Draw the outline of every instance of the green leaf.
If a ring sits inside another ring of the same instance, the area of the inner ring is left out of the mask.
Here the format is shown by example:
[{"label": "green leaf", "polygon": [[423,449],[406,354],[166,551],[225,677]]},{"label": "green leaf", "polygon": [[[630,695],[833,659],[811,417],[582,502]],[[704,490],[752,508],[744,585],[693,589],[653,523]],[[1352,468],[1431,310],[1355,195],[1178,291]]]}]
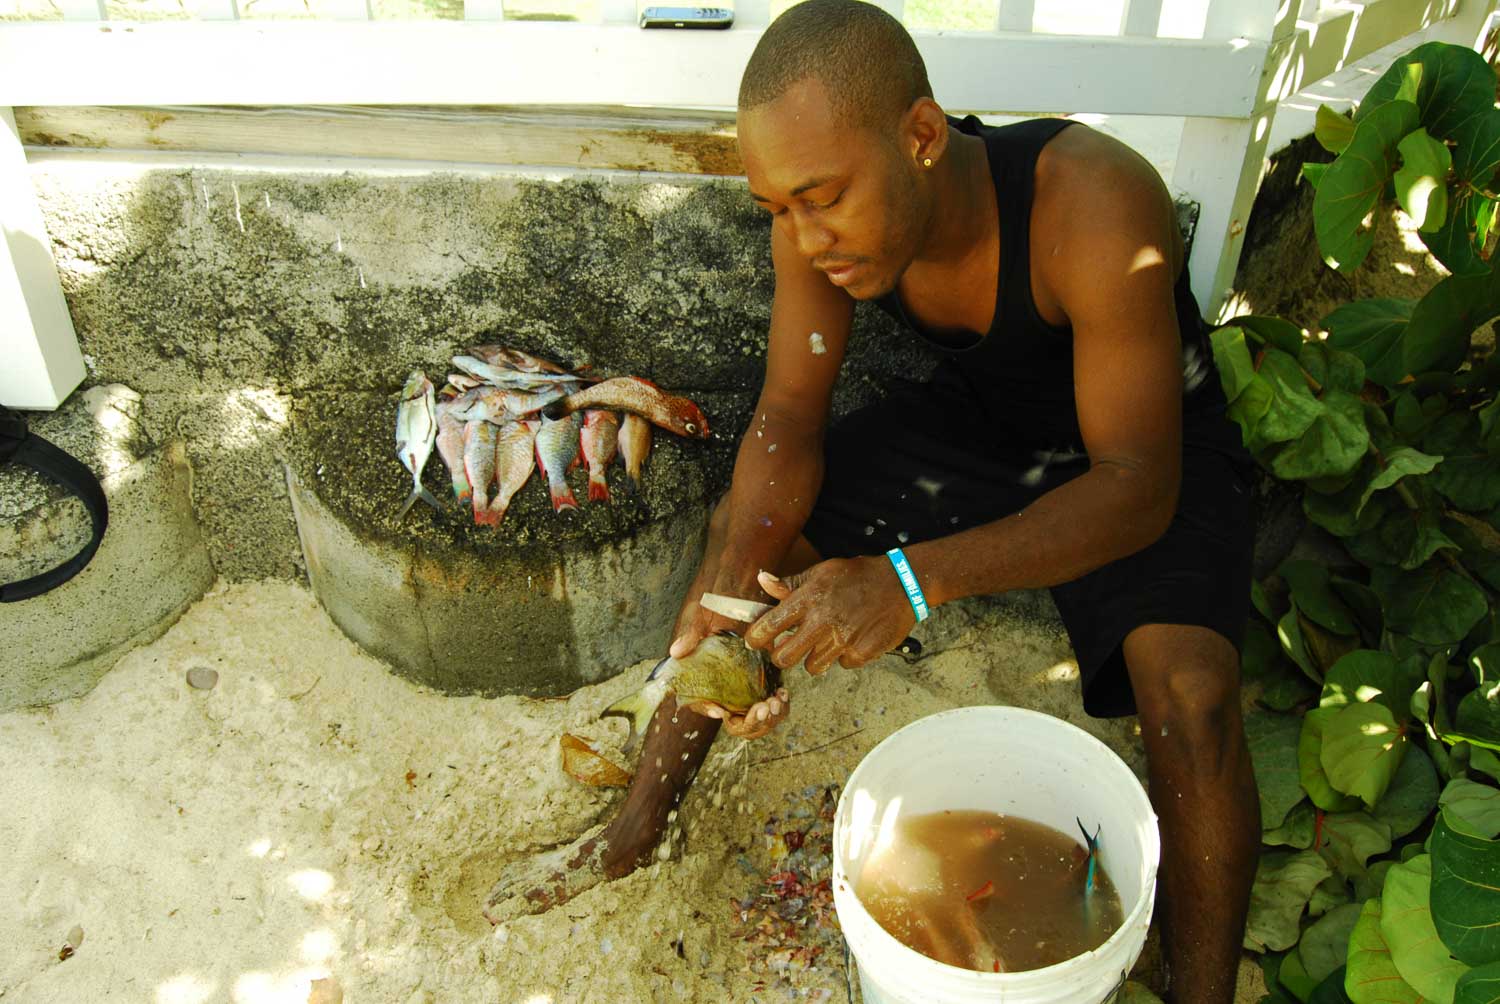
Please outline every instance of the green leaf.
[{"label": "green leaf", "polygon": [[1455,1004],[1500,1004],[1500,961],[1470,970],[1459,979],[1456,987]]},{"label": "green leaf", "polygon": [[1262,843],[1271,846],[1288,846],[1294,849],[1303,850],[1311,848],[1313,842],[1317,811],[1309,802],[1301,801],[1291,810],[1279,826],[1265,829],[1262,835]]},{"label": "green leaf", "polygon": [[1307,647],[1297,609],[1293,606],[1277,624],[1277,633],[1284,652],[1314,683],[1322,685],[1322,673],[1312,657]]},{"label": "green leaf", "polygon": [[1365,872],[1369,857],[1391,850],[1392,832],[1389,826],[1365,812],[1328,813],[1324,819],[1322,830],[1324,841],[1322,846],[1316,848],[1340,875],[1355,877]]},{"label": "green leaf", "polygon": [[1416,830],[1429,818],[1438,804],[1439,794],[1439,781],[1432,762],[1426,753],[1416,745],[1412,745],[1407,751],[1386,794],[1373,810],[1373,817],[1390,827],[1392,837],[1397,840]]},{"label": "green leaf", "polygon": [[1265,441],[1271,443],[1298,439],[1325,410],[1309,388],[1300,365],[1295,357],[1275,348],[1266,348],[1259,361],[1258,375],[1269,383],[1274,396],[1274,403],[1257,428],[1257,434]]},{"label": "green leaf", "polygon": [[1429,906],[1429,891],[1432,884],[1432,857],[1426,854],[1420,854],[1390,870],[1382,896],[1380,927],[1382,937],[1391,950],[1391,958],[1400,977],[1421,995],[1440,1004],[1452,1001],[1457,980],[1468,967],[1450,956],[1448,949],[1439,938]]},{"label": "green leaf", "polygon": [[1361,800],[1344,795],[1333,788],[1322,766],[1323,733],[1327,723],[1340,712],[1341,708],[1311,709],[1303,718],[1297,749],[1300,784],[1317,807],[1332,812],[1342,812],[1358,808]]},{"label": "green leaf", "polygon": [[1312,851],[1291,853],[1274,851],[1263,854],[1258,862],[1256,878],[1251,894],[1244,946],[1254,951],[1285,950],[1297,942],[1300,932],[1300,917],[1314,889],[1331,874],[1330,868],[1320,855]]},{"label": "green leaf", "polygon": [[1412,694],[1421,683],[1421,675],[1411,671],[1386,652],[1361,649],[1344,656],[1328,672],[1320,702],[1321,707],[1336,707],[1359,701],[1377,701],[1389,708],[1397,719],[1404,719],[1408,713]]},{"label": "green leaf", "polygon": [[1308,518],[1337,536],[1348,537],[1374,530],[1385,515],[1389,507],[1384,498],[1376,498],[1378,505],[1367,505],[1360,500],[1366,496],[1366,486],[1373,478],[1378,469],[1373,457],[1367,455],[1344,487],[1334,493],[1326,494],[1310,491],[1303,493],[1303,509]]},{"label": "green leaf", "polygon": [[1341,153],[1349,144],[1354,134],[1354,125],[1351,118],[1338,112],[1326,105],[1320,105],[1316,112],[1314,133],[1317,140],[1324,149],[1335,154]]},{"label": "green leaf", "polygon": [[1461,778],[1450,781],[1443,791],[1440,800],[1446,822],[1453,829],[1484,840],[1492,840],[1500,835],[1500,789],[1487,785]]},{"label": "green leaf", "polygon": [[[1346,392],[1328,389],[1323,395],[1321,409],[1310,426],[1295,440],[1273,458],[1270,465],[1272,473],[1285,480],[1338,476],[1350,472],[1360,463],[1369,446],[1369,436],[1360,399]],[[1270,418],[1270,414],[1261,423],[1262,430]]]},{"label": "green leaf", "polygon": [[1281,825],[1289,812],[1303,797],[1299,781],[1297,746],[1302,724],[1296,716],[1251,712],[1245,716],[1244,726],[1259,794],[1263,829],[1273,829]]},{"label": "green leaf", "polygon": [[1338,791],[1358,797],[1368,806],[1376,805],[1389,787],[1408,745],[1390,709],[1380,704],[1356,703],[1341,708],[1324,726],[1321,763],[1331,785]]},{"label": "green leaf", "polygon": [[1262,344],[1275,348],[1295,359],[1306,339],[1302,329],[1284,318],[1273,315],[1242,315],[1229,322],[1243,328]]},{"label": "green leaf", "polygon": [[1429,41],[1397,59],[1368,92],[1355,113],[1356,124],[1393,100],[1411,101],[1418,110],[1421,124],[1436,138],[1459,140],[1466,122],[1478,113],[1491,108],[1495,99],[1495,77],[1483,57],[1467,47]]},{"label": "green leaf", "polygon": [[1446,810],[1434,827],[1431,842],[1431,913],[1436,931],[1453,956],[1468,965],[1475,966],[1500,961],[1500,843],[1461,832],[1448,825]]},{"label": "green leaf", "polygon": [[1484,446],[1492,455],[1500,451],[1500,397],[1498,397],[1479,410],[1478,415],[1481,432],[1481,441]]},{"label": "green leaf", "polygon": [[1304,162],[1301,168],[1301,176],[1316,190],[1330,164],[1313,162]]},{"label": "green leaf", "polygon": [[1383,465],[1362,493],[1357,504],[1356,515],[1363,510],[1373,492],[1392,487],[1405,476],[1429,473],[1443,461],[1444,457],[1428,455],[1410,447],[1398,447],[1383,457]]},{"label": "green leaf", "polygon": [[1394,178],[1399,205],[1423,231],[1437,231],[1447,218],[1447,178],[1452,166],[1452,158],[1445,144],[1430,137],[1425,129],[1418,128],[1401,139],[1397,147],[1403,161]]},{"label": "green leaf", "polygon": [[1418,570],[1407,572],[1384,568],[1373,568],[1371,586],[1384,602],[1388,629],[1408,636],[1426,645],[1447,645],[1462,641],[1469,631],[1484,615],[1488,608],[1484,593],[1472,583],[1436,563],[1432,563]]},{"label": "green leaf", "polygon": [[1455,722],[1458,735],[1470,742],[1491,749],[1500,749],[1500,699],[1497,695],[1500,685],[1492,685],[1469,692],[1460,702],[1457,709]]},{"label": "green leaf", "polygon": [[1492,686],[1500,681],[1500,643],[1492,642],[1479,647],[1471,653],[1469,664],[1477,683],[1483,686],[1487,684]]},{"label": "green leaf", "polygon": [[1346,994],[1343,985],[1346,978],[1346,969],[1341,960],[1340,965],[1325,977],[1314,990],[1308,1000],[1308,1004],[1351,1004],[1350,1000]]},{"label": "green leaf", "polygon": [[1329,570],[1324,564],[1306,560],[1287,560],[1278,571],[1289,586],[1293,600],[1301,612],[1313,621],[1338,634],[1352,635],[1357,633],[1358,627],[1351,612],[1332,590]]},{"label": "green leaf", "polygon": [[1487,775],[1500,784],[1500,757],[1493,751],[1480,747],[1475,747],[1472,752],[1470,767],[1477,772]]},{"label": "green leaf", "polygon": [[1354,1004],[1424,1004],[1425,999],[1401,979],[1392,959],[1390,950],[1381,932],[1382,902],[1374,897],[1362,903],[1361,913],[1350,935],[1348,961],[1344,989]]},{"label": "green leaf", "polygon": [[1461,364],[1468,350],[1472,334],[1477,328],[1500,313],[1500,292],[1497,288],[1496,274],[1492,270],[1480,275],[1452,275],[1439,282],[1415,305],[1402,342],[1404,368],[1408,373],[1419,374],[1432,370],[1454,370]]},{"label": "green leaf", "polygon": [[1242,329],[1231,325],[1217,328],[1210,337],[1214,357],[1227,402],[1234,402],[1256,378],[1254,363]]},{"label": "green leaf", "polygon": [[1311,340],[1302,344],[1297,357],[1300,365],[1319,385],[1323,391],[1338,390],[1358,395],[1363,389],[1365,380],[1365,369],[1362,361],[1352,353],[1340,350],[1329,345],[1326,341]]},{"label": "green leaf", "polygon": [[1354,614],[1362,635],[1368,643],[1378,643],[1382,635],[1384,619],[1379,598],[1366,584],[1338,576],[1333,576],[1330,581],[1333,590]]},{"label": "green leaf", "polygon": [[1305,1002],[1309,1000],[1312,993],[1316,987],[1316,983],[1308,973],[1297,949],[1293,948],[1284,958],[1278,973],[1278,981],[1282,989],[1289,993],[1295,1000]]},{"label": "green leaf", "polygon": [[1320,325],[1328,331],[1328,344],[1355,355],[1365,364],[1367,378],[1387,387],[1394,387],[1408,375],[1400,340],[1409,323],[1417,301],[1409,299],[1375,298],[1354,301],[1336,309],[1322,319]]},{"label": "green leaf", "polygon": [[1127,981],[1120,992],[1115,1004],[1163,1004],[1161,999],[1144,986],[1134,981]]},{"label": "green leaf", "polygon": [[1308,975],[1316,982],[1320,983],[1346,963],[1350,937],[1361,913],[1361,907],[1356,904],[1347,904],[1331,910],[1308,928],[1299,944],[1298,953]]},{"label": "green leaf", "polygon": [[1435,232],[1420,234],[1424,243],[1437,259],[1454,274],[1476,275],[1488,272],[1488,266],[1481,256],[1483,242],[1477,236],[1482,227],[1486,232],[1493,216],[1488,207],[1493,204],[1485,198],[1462,192],[1452,204],[1447,218]]},{"label": "green leaf", "polygon": [[[1408,571],[1419,568],[1441,549],[1455,549],[1458,545],[1444,532],[1441,506],[1434,504],[1423,504],[1416,510],[1407,509],[1404,504],[1392,501],[1379,511],[1377,520],[1371,529],[1363,530],[1348,538],[1346,544],[1351,554],[1361,561],[1372,566],[1393,565]],[[1387,624],[1394,624],[1388,617]]]},{"label": "green leaf", "polygon": [[1313,208],[1315,232],[1320,249],[1329,265],[1343,272],[1350,272],[1363,261],[1373,244],[1373,237],[1363,227],[1363,221],[1376,206],[1394,169],[1398,142],[1418,125],[1418,106],[1405,101],[1391,100],[1358,117],[1350,143],[1324,174],[1316,189]]},{"label": "green leaf", "polygon": [[1320,883],[1309,900],[1308,913],[1310,917],[1319,917],[1336,908],[1351,902],[1350,882],[1341,875],[1336,874]]},{"label": "green leaf", "polygon": [[1364,875],[1355,877],[1351,880],[1354,887],[1354,901],[1362,903],[1373,897],[1377,898],[1381,895],[1388,872],[1397,862],[1390,859],[1382,859],[1371,864]]},{"label": "green leaf", "polygon": [[1482,512],[1500,504],[1500,463],[1486,454],[1476,453],[1447,457],[1433,480],[1434,486],[1461,510]]}]

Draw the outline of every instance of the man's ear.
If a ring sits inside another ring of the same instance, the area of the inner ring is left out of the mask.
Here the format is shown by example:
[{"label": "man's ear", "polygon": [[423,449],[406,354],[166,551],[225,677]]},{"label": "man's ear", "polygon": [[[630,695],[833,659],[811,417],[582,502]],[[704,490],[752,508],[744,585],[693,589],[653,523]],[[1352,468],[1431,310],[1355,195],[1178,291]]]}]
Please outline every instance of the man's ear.
[{"label": "man's ear", "polygon": [[947,119],[941,107],[931,97],[918,97],[904,114],[901,127],[904,148],[911,156],[916,166],[920,168],[929,168],[936,165],[946,153],[949,133]]}]

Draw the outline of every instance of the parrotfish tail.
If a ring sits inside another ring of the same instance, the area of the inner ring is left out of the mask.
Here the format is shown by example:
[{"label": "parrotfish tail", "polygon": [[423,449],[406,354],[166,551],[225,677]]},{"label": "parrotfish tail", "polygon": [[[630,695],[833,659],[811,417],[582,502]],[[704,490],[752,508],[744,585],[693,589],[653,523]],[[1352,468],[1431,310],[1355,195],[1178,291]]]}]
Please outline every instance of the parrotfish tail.
[{"label": "parrotfish tail", "polygon": [[622,750],[627,755],[633,751],[655,710],[655,706],[649,706],[639,693],[633,693],[605,709],[600,715],[601,719],[609,717],[621,717],[626,719],[629,727],[629,734]]},{"label": "parrotfish tail", "polygon": [[589,488],[588,497],[590,502],[609,502],[610,496],[608,485],[601,473],[597,478],[591,475],[589,482]]},{"label": "parrotfish tail", "polygon": [[551,489],[551,497],[555,512],[560,513],[566,509],[579,510],[579,504],[570,487],[564,486],[559,494],[558,487],[554,486]]},{"label": "parrotfish tail", "polygon": [[1097,863],[1099,834],[1102,830],[1102,823],[1091,837],[1081,820],[1075,817],[1084,837],[1088,848],[1087,869],[1085,885],[1085,893],[1092,893],[1094,889]]},{"label": "parrotfish tail", "polygon": [[498,528],[504,517],[508,509],[508,502],[504,504],[493,503],[486,511],[486,525]]}]

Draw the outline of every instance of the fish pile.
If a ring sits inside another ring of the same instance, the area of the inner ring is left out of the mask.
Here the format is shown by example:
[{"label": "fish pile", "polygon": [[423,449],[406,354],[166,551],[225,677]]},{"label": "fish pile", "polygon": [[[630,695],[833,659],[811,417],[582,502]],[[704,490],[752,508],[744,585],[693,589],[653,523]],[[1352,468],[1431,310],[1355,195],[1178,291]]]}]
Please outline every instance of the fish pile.
[{"label": "fish pile", "polygon": [[397,455],[413,479],[413,488],[397,518],[403,518],[418,498],[438,510],[441,505],[422,485],[422,472],[435,446],[450,472],[453,494],[461,506],[471,507],[476,525],[498,526],[516,493],[525,485],[534,468],[540,468],[556,512],[579,508],[566,474],[578,465],[587,465],[589,501],[609,502],[606,468],[618,454],[632,485],[639,489],[655,426],[688,438],[705,438],[710,434],[706,417],[693,401],[664,392],[644,378],[633,376],[589,377],[518,349],[483,344],[451,359],[456,369],[438,391],[422,371],[412,371],[403,389],[396,420]]}]

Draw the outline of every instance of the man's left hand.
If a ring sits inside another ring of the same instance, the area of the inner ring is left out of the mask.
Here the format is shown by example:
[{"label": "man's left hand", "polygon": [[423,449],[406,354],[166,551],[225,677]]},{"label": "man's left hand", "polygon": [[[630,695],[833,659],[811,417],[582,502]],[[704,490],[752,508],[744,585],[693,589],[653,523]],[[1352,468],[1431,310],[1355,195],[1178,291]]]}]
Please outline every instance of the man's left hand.
[{"label": "man's left hand", "polygon": [[848,668],[858,667],[900,646],[916,621],[902,585],[885,557],[879,556],[825,560],[798,574],[781,578],[761,571],[758,582],[779,603],[761,617],[746,631],[745,640],[752,647],[768,651],[773,661],[784,670],[801,663],[813,676],[823,673],[836,661]]}]

